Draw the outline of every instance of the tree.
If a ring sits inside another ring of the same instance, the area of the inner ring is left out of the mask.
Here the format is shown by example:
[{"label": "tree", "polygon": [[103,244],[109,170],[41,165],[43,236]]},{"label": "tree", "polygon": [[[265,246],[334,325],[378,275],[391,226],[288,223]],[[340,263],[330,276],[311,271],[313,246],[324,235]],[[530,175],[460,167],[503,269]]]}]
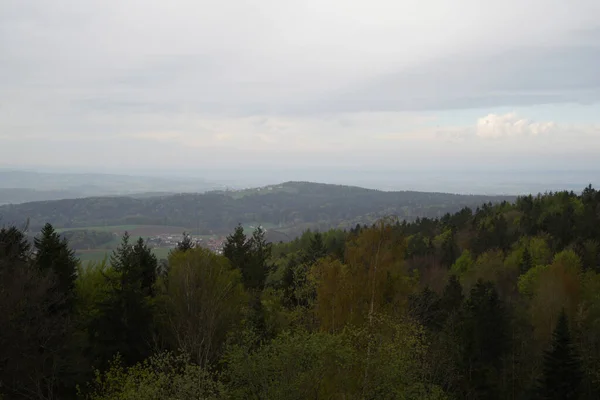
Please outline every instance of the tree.
[{"label": "tree", "polygon": [[425,287],[421,292],[410,296],[409,299],[409,315],[413,318],[420,324],[432,331],[436,331],[441,328],[442,320],[441,298],[433,291],[429,287]]},{"label": "tree", "polygon": [[47,223],[42,230],[40,236],[34,239],[35,258],[35,262],[38,268],[43,271],[52,271],[56,278],[57,290],[67,298],[72,299],[74,295],[75,281],[77,274],[78,259],[75,256],[74,252],[69,247],[66,239],[61,239],[60,235],[55,231],[51,224]]},{"label": "tree", "polygon": [[154,325],[153,316],[153,304],[152,299],[155,295],[155,284],[157,276],[157,261],[151,250],[140,237],[134,246],[129,243],[129,235],[125,232],[120,246],[114,251],[111,257],[111,263],[114,274],[105,275],[109,288],[109,293],[98,306],[99,310],[97,317],[92,321],[88,330],[97,364],[104,366],[116,353],[120,353],[127,365],[132,365],[148,356],[152,345]]},{"label": "tree", "polygon": [[248,288],[263,290],[267,274],[271,269],[268,263],[272,249],[271,243],[267,242],[264,229],[260,226],[255,229],[250,240],[251,261],[245,270],[246,284]]},{"label": "tree", "polygon": [[252,243],[250,242],[245,234],[242,226],[238,225],[232,235],[227,236],[223,249],[223,254],[230,262],[233,267],[238,269],[241,271],[244,284],[248,287],[250,286],[251,275],[248,270],[252,261]]},{"label": "tree", "polygon": [[455,275],[451,275],[443,291],[441,299],[441,306],[446,313],[448,315],[454,312],[459,309],[462,305],[464,297],[463,293],[463,289],[457,276]]},{"label": "tree", "polygon": [[218,400],[228,397],[224,385],[216,380],[209,371],[191,362],[186,355],[175,356],[171,353],[166,352],[156,354],[143,362],[128,368],[124,368],[119,357],[113,361],[109,369],[104,373],[97,372],[96,380],[90,385],[90,392],[85,398],[89,400],[136,400],[140,399],[155,400],[170,400],[191,399]]},{"label": "tree", "polygon": [[178,251],[184,252],[192,249],[196,246],[195,245],[191,237],[191,235],[186,232],[183,232],[183,236],[182,241],[178,242],[176,247],[177,251]]},{"label": "tree", "polygon": [[167,336],[173,348],[189,354],[193,361],[204,368],[216,358],[229,330],[238,323],[242,315],[242,309],[247,300],[242,283],[239,270],[233,269],[226,258],[201,248],[176,253],[170,256],[169,263],[171,267],[167,287],[167,308],[165,313],[167,321]]},{"label": "tree", "polygon": [[63,294],[55,290],[56,280],[53,271],[41,271],[29,261],[29,247],[22,232],[15,227],[0,230],[0,396],[5,395],[11,399],[54,399],[58,397],[59,381],[67,368],[64,362],[66,340],[69,336],[69,319],[64,306],[65,299]]},{"label": "tree", "polygon": [[12,227],[0,229],[0,258],[2,258],[4,262],[4,267],[7,268],[29,260],[31,246],[23,232],[16,227],[12,226]]},{"label": "tree", "polygon": [[308,249],[304,250],[304,255],[302,258],[303,263],[313,264],[319,259],[323,257],[327,254],[327,250],[324,244],[322,234],[318,232],[315,232],[310,239]]},{"label": "tree", "polygon": [[521,262],[519,268],[520,266],[520,273],[521,275],[527,273],[533,266],[533,261],[530,253],[528,247],[525,247],[523,251]]},{"label": "tree", "polygon": [[539,383],[539,398],[544,399],[568,400],[579,398],[582,374],[580,361],[573,346],[569,329],[567,316],[564,310],[561,312],[553,334],[552,347],[544,354],[543,376]]},{"label": "tree", "polygon": [[499,298],[494,285],[490,282],[486,282],[479,280],[472,289],[470,295],[463,307],[464,315],[462,333],[462,369],[465,373],[465,381],[463,385],[463,398],[500,398],[498,391],[499,372],[502,358],[508,348],[508,320],[504,305]]}]

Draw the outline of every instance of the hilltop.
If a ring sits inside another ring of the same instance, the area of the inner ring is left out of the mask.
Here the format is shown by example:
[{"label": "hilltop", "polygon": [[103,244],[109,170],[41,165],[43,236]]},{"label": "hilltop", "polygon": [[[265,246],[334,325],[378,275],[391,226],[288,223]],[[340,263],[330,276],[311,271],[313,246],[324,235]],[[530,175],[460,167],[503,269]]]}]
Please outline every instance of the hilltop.
[{"label": "hilltop", "polygon": [[475,207],[488,202],[513,201],[514,196],[498,196],[464,195],[409,191],[382,191],[349,186],[304,182],[286,182],[281,184],[252,189],[174,194],[135,198],[122,196],[81,198],[49,201],[42,201],[0,206],[0,217],[3,224],[22,224],[28,220],[32,230],[37,230],[48,221],[58,228],[75,228],[122,225],[157,225],[185,227],[197,234],[227,234],[238,224],[260,224],[283,235],[295,235],[307,228],[327,229],[334,227],[348,227],[360,223],[369,223],[384,215],[392,215],[410,221],[420,217],[439,217],[447,213],[455,212],[466,206]]}]

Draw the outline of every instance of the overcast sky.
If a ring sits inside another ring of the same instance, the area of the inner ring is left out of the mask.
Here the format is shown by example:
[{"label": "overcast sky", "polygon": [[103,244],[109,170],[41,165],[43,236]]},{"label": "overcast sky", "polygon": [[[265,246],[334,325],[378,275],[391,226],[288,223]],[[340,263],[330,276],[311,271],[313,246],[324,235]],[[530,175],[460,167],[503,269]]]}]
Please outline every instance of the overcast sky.
[{"label": "overcast sky", "polygon": [[241,168],[357,167],[367,169],[450,169],[455,168],[600,169],[600,0],[308,0],[214,1],[186,0],[1,0],[0,5],[0,166],[46,166],[97,169],[208,170],[228,167]]}]

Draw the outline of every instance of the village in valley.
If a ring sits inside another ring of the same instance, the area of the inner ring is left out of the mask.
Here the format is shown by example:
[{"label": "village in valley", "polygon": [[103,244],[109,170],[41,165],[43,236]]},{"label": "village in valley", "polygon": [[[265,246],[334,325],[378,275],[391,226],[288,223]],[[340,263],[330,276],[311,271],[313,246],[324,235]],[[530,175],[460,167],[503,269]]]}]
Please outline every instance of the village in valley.
[{"label": "village in valley", "polygon": [[[224,242],[226,238],[225,236],[209,236],[211,237],[203,236],[191,235],[191,239],[196,246],[206,248],[218,254],[221,254]],[[147,238],[147,244],[152,247],[161,248],[175,248],[183,239],[183,234],[175,235],[177,234],[161,234],[153,236]]]}]

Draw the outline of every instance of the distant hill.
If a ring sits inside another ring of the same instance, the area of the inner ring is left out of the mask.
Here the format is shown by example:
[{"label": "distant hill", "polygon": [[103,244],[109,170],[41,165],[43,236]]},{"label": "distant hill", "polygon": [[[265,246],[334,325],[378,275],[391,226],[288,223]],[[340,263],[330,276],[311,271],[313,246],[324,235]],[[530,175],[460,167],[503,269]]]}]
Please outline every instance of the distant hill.
[{"label": "distant hill", "polygon": [[48,221],[58,228],[74,228],[133,224],[182,226],[197,234],[228,234],[239,222],[246,225],[259,224],[286,237],[297,234],[307,228],[327,229],[333,227],[353,226],[358,223],[368,223],[387,215],[395,215],[402,219],[413,220],[417,217],[438,217],[449,212],[455,212],[465,206],[476,207],[485,202],[513,201],[513,196],[487,196],[405,191],[387,192],[348,186],[321,184],[305,182],[289,182],[278,185],[237,191],[214,191],[201,194],[181,194],[139,198],[127,197],[98,197],[36,202],[0,206],[0,217],[3,224],[15,223],[20,225],[29,218],[31,229],[36,230]]},{"label": "distant hill", "polygon": [[72,173],[49,173],[0,169],[0,204],[13,204],[36,201],[87,197],[96,196],[126,196],[147,197],[153,193],[157,194],[191,192],[204,192],[210,190],[222,189],[221,185],[203,180],[195,179],[167,178],[110,174]]}]

